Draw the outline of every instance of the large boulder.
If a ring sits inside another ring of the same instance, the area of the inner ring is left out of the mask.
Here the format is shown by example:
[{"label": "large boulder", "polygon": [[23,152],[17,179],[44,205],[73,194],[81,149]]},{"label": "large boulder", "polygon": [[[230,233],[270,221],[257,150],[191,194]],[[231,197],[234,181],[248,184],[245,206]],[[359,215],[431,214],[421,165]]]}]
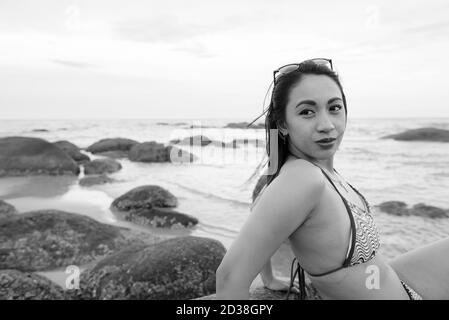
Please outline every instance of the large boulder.
[{"label": "large boulder", "polygon": [[195,226],[198,222],[198,219],[186,214],[175,211],[169,208],[152,207],[151,209],[132,210],[122,214],[125,220],[130,221],[137,224],[146,226],[166,228],[189,227]]},{"label": "large boulder", "polygon": [[150,246],[138,245],[128,247],[115,254],[109,256],[99,262],[93,269],[82,272],[80,280],[80,289],[77,298],[86,299],[137,299],[154,300],[191,299],[215,293],[216,271],[226,251],[221,243],[212,239],[188,236],[170,239]]},{"label": "large boulder", "polygon": [[84,173],[87,175],[99,175],[107,173],[113,173],[120,170],[122,167],[120,163],[115,160],[106,158],[104,159],[96,159],[85,164],[84,167]]},{"label": "large boulder", "polygon": [[109,151],[116,151],[120,150],[125,151],[129,151],[129,150],[134,144],[138,143],[137,141],[129,139],[121,138],[106,138],[108,139],[103,139],[89,146],[86,150],[92,153],[97,153]]},{"label": "large boulder", "polygon": [[55,210],[39,210],[18,215],[8,219],[0,219],[0,269],[17,269],[23,271],[34,271],[49,270],[74,264],[82,265],[122,247],[129,243],[121,233],[119,227],[103,224],[86,216]]},{"label": "large boulder", "polygon": [[5,138],[0,138],[0,176],[16,176],[40,174],[49,175],[78,175],[80,170],[76,162],[68,155],[56,146],[42,139],[25,137],[7,137]]},{"label": "large boulder", "polygon": [[14,206],[11,205],[7,203],[2,200],[0,200],[0,219],[8,218],[12,217],[18,213]]},{"label": "large boulder", "polygon": [[99,175],[97,176],[86,176],[79,180],[79,185],[84,186],[88,186],[99,185],[113,182],[115,180],[105,175]]},{"label": "large boulder", "polygon": [[154,206],[155,207],[176,207],[178,204],[177,198],[167,190],[159,186],[155,185],[145,185],[143,186],[137,187],[127,192],[118,198],[113,201],[111,205],[111,209],[121,211],[126,211],[144,209],[150,209]]},{"label": "large boulder", "polygon": [[91,160],[90,159],[87,155],[86,155],[80,152],[80,149],[74,144],[68,141],[64,140],[63,141],[59,141],[52,143],[66,153],[74,160],[79,163],[83,163]]},{"label": "large boulder", "polygon": [[416,129],[408,130],[402,133],[389,135],[382,137],[384,139],[388,139],[390,138],[395,140],[404,141],[424,141],[445,142],[449,142],[449,130],[440,129],[436,128],[431,128],[425,127],[427,128],[420,128]]},{"label": "large boulder", "polygon": [[0,270],[0,300],[61,300],[69,298],[65,294],[62,288],[42,276],[32,273],[26,273],[16,270]]}]

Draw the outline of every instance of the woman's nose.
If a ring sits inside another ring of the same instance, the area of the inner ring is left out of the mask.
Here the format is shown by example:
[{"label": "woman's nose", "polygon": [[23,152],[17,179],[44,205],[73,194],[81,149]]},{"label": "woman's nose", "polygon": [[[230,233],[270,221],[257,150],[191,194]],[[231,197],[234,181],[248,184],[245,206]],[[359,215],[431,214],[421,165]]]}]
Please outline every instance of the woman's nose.
[{"label": "woman's nose", "polygon": [[332,130],[336,128],[335,127],[333,123],[327,114],[322,114],[322,115],[318,117],[318,121],[317,128],[318,131],[323,131],[327,132]]}]

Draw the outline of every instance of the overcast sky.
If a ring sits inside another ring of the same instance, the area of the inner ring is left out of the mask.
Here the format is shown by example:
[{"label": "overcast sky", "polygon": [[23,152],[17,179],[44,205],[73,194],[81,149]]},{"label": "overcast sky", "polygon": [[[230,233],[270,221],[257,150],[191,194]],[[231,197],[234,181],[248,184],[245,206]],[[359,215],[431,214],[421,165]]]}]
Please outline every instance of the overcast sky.
[{"label": "overcast sky", "polygon": [[341,77],[348,99],[348,116],[356,118],[427,117],[449,117],[449,92],[448,88],[449,60],[449,2],[445,0],[368,1],[252,1],[234,0],[146,1],[103,0],[75,1],[53,0],[26,1],[22,0],[0,0],[0,118],[246,118],[250,120],[260,113],[264,95],[272,79],[272,70],[282,65],[314,57],[331,57]]}]

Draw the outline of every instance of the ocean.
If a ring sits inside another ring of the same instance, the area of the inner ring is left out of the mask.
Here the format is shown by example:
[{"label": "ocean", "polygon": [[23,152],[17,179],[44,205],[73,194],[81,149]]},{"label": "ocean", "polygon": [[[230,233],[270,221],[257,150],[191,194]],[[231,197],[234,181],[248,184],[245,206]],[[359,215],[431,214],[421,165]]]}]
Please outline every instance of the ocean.
[{"label": "ocean", "polygon": [[[174,194],[179,200],[177,211],[194,216],[201,221],[189,234],[217,239],[229,247],[248,215],[251,202],[251,194],[256,181],[246,182],[264,155],[265,149],[251,144],[234,149],[213,146],[195,147],[191,150],[200,160],[191,164],[153,163],[132,162],[126,159],[119,159],[123,169],[109,176],[117,181],[109,184],[86,187],[79,186],[77,177],[14,177],[0,178],[0,198],[15,206],[19,212],[42,209],[57,209],[87,215],[102,222],[119,225],[123,224],[110,212],[109,207],[114,199],[133,188],[142,185],[159,185]],[[449,119],[353,119],[349,118],[345,135],[334,160],[334,167],[374,205],[391,200],[403,201],[410,206],[420,203],[449,209],[449,144],[434,142],[405,142],[379,138],[385,135],[397,133],[414,128],[431,127],[449,130]],[[69,120],[0,120],[0,137],[15,136],[38,137],[51,142],[65,139],[84,149],[100,139],[119,137],[133,139],[140,142],[155,141],[166,144],[173,139],[201,134],[211,139],[227,142],[240,138],[254,138],[265,139],[265,131],[261,129],[237,129],[223,128],[227,123],[245,121],[249,119],[117,119],[113,120],[99,119],[73,119]],[[93,160],[99,157],[88,153]],[[191,125],[203,127],[191,129]],[[47,131],[34,131],[43,128]]]}]

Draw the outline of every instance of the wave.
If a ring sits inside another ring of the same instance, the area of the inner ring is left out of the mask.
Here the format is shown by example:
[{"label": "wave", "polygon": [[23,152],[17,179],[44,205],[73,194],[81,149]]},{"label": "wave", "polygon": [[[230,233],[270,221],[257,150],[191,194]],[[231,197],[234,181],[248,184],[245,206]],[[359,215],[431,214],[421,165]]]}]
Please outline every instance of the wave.
[{"label": "wave", "polygon": [[208,199],[218,200],[221,201],[233,204],[234,205],[241,206],[247,208],[251,204],[248,200],[248,202],[231,199],[214,194],[206,192],[190,187],[174,182],[170,181],[166,181],[169,183],[177,186],[183,189],[199,195],[203,196]]}]

